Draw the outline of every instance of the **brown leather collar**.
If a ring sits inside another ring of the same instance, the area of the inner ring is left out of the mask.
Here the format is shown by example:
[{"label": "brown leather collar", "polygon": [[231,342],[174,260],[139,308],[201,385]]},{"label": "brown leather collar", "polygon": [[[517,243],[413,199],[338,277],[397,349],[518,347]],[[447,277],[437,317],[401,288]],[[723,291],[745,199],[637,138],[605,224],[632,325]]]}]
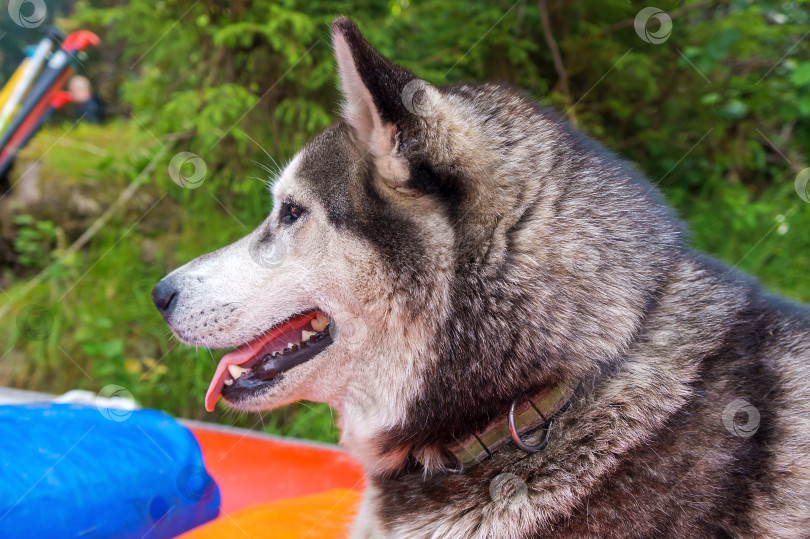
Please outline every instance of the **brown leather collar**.
[{"label": "brown leather collar", "polygon": [[[459,463],[454,472],[461,473],[478,464],[489,457],[504,444],[513,441],[525,451],[536,451],[544,446],[549,434],[553,417],[569,403],[576,389],[576,385],[572,385],[567,381],[562,381],[541,391],[530,399],[522,398],[514,400],[509,414],[505,414],[494,421],[484,430],[449,448]],[[529,446],[519,436],[543,425],[546,425],[546,438],[537,446]]]}]

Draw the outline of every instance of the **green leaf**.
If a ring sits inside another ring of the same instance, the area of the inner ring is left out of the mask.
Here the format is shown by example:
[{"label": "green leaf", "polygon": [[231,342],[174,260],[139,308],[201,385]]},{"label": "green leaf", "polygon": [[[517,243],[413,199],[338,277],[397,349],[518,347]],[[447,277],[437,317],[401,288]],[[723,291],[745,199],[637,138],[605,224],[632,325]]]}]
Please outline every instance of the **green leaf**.
[{"label": "green leaf", "polygon": [[791,74],[789,78],[791,82],[794,86],[801,87],[807,86],[810,82],[810,62],[806,62],[799,65]]}]

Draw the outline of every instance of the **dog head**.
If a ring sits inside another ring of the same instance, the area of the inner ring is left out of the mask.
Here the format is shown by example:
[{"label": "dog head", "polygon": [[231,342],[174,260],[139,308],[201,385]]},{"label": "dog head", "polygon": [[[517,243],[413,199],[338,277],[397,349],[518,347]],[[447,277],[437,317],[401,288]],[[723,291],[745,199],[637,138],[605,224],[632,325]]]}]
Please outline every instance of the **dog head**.
[{"label": "dog head", "polygon": [[164,278],[152,291],[155,303],[177,336],[185,342],[213,348],[237,347],[221,360],[205,399],[211,410],[221,394],[229,405],[242,410],[263,410],[301,399],[327,402],[341,412],[342,442],[375,473],[392,469],[414,450],[427,459],[429,448],[476,431],[504,409],[515,396],[561,377],[580,377],[621,351],[638,328],[650,291],[654,291],[678,232],[657,223],[670,220],[651,192],[630,171],[601,156],[588,141],[511,89],[496,85],[434,87],[376,53],[349,19],[339,18],[331,29],[345,103],[341,119],[298,152],[273,185],[274,210],[258,228],[238,242],[193,260]]}]

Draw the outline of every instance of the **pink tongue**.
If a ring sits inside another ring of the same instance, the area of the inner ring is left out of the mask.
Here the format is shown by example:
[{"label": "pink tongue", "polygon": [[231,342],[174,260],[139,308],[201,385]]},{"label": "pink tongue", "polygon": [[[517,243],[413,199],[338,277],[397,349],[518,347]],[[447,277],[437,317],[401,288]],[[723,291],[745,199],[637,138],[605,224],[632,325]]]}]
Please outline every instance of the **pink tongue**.
[{"label": "pink tongue", "polygon": [[220,361],[207,391],[205,398],[205,407],[208,412],[212,412],[219,398],[226,379],[229,374],[227,369],[229,365],[243,363],[247,361],[262,348],[266,341],[263,342],[263,337],[225,355]]},{"label": "pink tongue", "polygon": [[[229,376],[228,366],[242,364],[248,361],[261,351],[264,346],[272,340],[281,336],[287,331],[300,329],[308,325],[312,319],[316,316],[317,312],[311,312],[304,315],[297,317],[275,327],[259,338],[223,356],[218,365],[205,397],[205,407],[208,412],[212,412],[220,396],[226,380]],[[286,345],[286,341],[280,345]]]}]

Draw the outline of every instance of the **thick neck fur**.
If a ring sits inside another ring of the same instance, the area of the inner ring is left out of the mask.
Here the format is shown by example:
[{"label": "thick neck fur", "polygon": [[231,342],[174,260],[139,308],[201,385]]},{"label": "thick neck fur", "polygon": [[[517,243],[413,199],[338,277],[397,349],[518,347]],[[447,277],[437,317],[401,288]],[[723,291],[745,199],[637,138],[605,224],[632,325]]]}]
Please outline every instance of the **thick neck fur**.
[{"label": "thick neck fur", "polygon": [[[446,212],[454,230],[453,261],[446,274],[432,280],[449,283],[441,308],[423,304],[415,315],[426,328],[436,323],[436,335],[414,363],[421,366],[419,392],[407,405],[404,420],[377,439],[379,455],[414,455],[419,461],[439,469],[445,464],[446,447],[479,431],[507,410],[512,400],[565,378],[575,384],[618,362],[638,336],[643,320],[655,305],[677,257],[681,255],[681,229],[651,185],[639,179],[633,170],[511,91],[496,86],[464,87],[444,90],[455,115],[480,122],[461,136],[446,131],[431,136],[445,139],[444,147],[475,132],[476,143],[503,152],[508,157],[481,162],[481,156],[464,156],[464,143],[456,143],[450,162],[433,155],[433,180],[459,185],[433,196],[446,196]],[[437,142],[423,139],[409,148],[437,146]],[[522,125],[512,125],[504,118],[523,117]],[[383,474],[398,473],[390,460]],[[474,159],[473,167],[463,165],[464,159]],[[399,469],[407,463],[400,458]]]},{"label": "thick neck fur", "polygon": [[[612,536],[601,507],[596,504],[603,479],[625,464],[631,454],[640,459],[639,451],[667,431],[673,416],[708,389],[697,382],[706,367],[706,359],[725,349],[735,328],[715,333],[705,332],[706,321],[750,308],[758,301],[750,287],[720,273],[724,268],[712,262],[690,256],[679,262],[647,316],[644,330],[624,351],[620,360],[585,379],[570,408],[556,419],[553,442],[542,452],[528,456],[510,445],[463,476],[439,474],[427,479],[420,473],[406,473],[390,479],[374,481],[368,498],[377,515],[375,522],[395,537],[521,537],[560,532],[571,524],[570,519],[581,517],[582,528],[571,536],[587,535]],[[719,421],[707,432],[697,432],[697,424],[686,431],[697,437],[681,442],[693,454],[684,455],[684,463],[706,458],[707,449],[740,442],[724,431]],[[492,495],[493,480],[506,470],[528,485],[527,493],[503,502]],[[677,536],[704,536],[707,530],[696,523],[687,523]],[[662,499],[661,505],[672,515],[679,500]],[[711,403],[718,418],[730,397]],[[592,515],[600,515],[588,525],[588,498],[593,500]],[[638,529],[655,527],[655,522],[641,522]],[[621,505],[614,496],[608,499],[617,507]],[[632,506],[632,491],[624,492]],[[717,460],[718,471],[727,463]],[[645,472],[655,476],[655,468]],[[626,529],[627,523],[616,515]]]}]

